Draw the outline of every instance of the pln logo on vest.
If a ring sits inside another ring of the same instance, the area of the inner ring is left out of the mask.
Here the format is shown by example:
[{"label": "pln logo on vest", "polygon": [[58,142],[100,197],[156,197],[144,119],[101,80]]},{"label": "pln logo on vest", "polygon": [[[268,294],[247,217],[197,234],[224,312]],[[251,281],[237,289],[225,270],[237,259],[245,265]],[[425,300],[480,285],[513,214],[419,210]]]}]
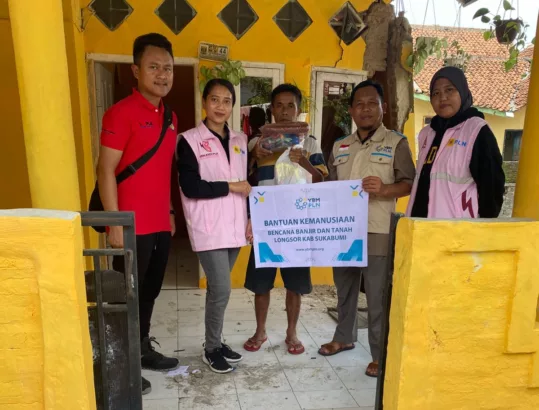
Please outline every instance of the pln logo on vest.
[{"label": "pln logo on vest", "polygon": [[456,145],[457,146],[464,147],[464,149],[467,145],[467,143],[466,141],[462,141],[457,139],[451,138],[448,142],[447,146],[451,147]]}]

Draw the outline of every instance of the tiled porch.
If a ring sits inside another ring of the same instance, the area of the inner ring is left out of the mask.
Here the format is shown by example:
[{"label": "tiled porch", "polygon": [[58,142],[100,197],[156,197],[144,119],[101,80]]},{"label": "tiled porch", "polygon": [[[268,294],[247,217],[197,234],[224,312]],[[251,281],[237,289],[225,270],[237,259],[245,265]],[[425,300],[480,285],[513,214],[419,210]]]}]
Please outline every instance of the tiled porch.
[{"label": "tiled porch", "polygon": [[[267,329],[268,341],[259,352],[251,353],[243,350],[242,345],[254,332],[256,326],[252,293],[245,290],[234,290],[225,316],[224,337],[233,348],[244,355],[244,359],[231,374],[223,375],[213,374],[200,359],[204,332],[204,312],[205,290],[163,290],[157,302],[153,319],[152,334],[160,341],[162,353],[176,355],[180,360],[180,365],[189,365],[189,376],[171,376],[143,370],[143,375],[152,382],[152,392],[144,397],[144,410],[225,409],[253,410],[258,409],[278,410],[321,409],[352,409],[373,410],[376,385],[376,380],[363,375],[370,360],[366,329],[359,330],[359,342],[356,349],[327,358],[318,355],[317,350],[321,344],[331,340],[336,323],[327,315],[324,303],[317,296],[308,296],[303,299],[302,313],[300,318],[299,335],[307,351],[299,356],[288,355],[284,342],[286,326],[285,295],[283,289],[275,289],[272,293],[272,299]],[[201,371],[197,374],[191,373],[197,369]]]}]

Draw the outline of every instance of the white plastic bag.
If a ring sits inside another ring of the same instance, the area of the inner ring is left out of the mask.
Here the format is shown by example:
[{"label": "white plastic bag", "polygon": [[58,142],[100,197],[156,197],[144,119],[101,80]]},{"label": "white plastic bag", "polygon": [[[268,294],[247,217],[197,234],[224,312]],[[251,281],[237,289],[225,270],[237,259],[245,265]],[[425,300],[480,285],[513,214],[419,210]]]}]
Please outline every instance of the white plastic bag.
[{"label": "white plastic bag", "polygon": [[[275,185],[302,184],[308,184],[312,182],[312,178],[311,174],[298,164],[291,162],[289,157],[290,147],[277,159],[275,166],[275,178],[274,176]],[[300,145],[293,148],[302,148]]]}]

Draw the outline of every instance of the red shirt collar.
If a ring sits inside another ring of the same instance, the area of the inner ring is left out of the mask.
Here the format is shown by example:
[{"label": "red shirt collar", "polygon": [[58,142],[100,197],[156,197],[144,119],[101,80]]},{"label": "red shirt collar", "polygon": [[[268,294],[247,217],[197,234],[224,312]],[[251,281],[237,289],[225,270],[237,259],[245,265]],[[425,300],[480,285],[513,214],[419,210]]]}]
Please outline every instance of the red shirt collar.
[{"label": "red shirt collar", "polygon": [[[133,88],[132,94],[133,96],[136,100],[138,102],[144,107],[154,112],[155,112],[156,108],[153,104],[148,101],[136,88]],[[161,114],[163,112],[164,106],[162,99],[161,98],[158,110]]]}]

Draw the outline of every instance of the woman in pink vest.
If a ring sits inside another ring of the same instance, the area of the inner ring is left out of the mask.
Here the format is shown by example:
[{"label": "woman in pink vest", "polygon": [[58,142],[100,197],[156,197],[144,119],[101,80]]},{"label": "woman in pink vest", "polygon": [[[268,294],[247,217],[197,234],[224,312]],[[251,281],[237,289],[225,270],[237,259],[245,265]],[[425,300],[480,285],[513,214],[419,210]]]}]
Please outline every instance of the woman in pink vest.
[{"label": "woman in pink vest", "polygon": [[420,133],[418,139],[420,149],[416,175],[407,212],[408,216],[424,218],[497,218],[502,208],[505,185],[505,176],[502,167],[502,157],[495,136],[484,119],[484,115],[473,107],[473,98],[463,71],[455,67],[446,67],[435,73],[430,86],[431,103],[436,115],[432,120]]},{"label": "woman in pink vest", "polygon": [[247,137],[230,129],[227,124],[236,100],[235,90],[230,82],[220,79],[215,79],[208,82],[203,92],[203,107],[207,114],[206,118],[199,126],[180,135],[177,147],[177,164],[183,209],[193,251],[196,252],[207,278],[207,288],[205,318],[205,345],[202,358],[212,371],[219,373],[228,373],[234,369],[229,363],[238,363],[243,357],[221,341],[224,317],[231,291],[230,273],[241,247],[247,245],[247,198],[251,188],[247,181]]}]

